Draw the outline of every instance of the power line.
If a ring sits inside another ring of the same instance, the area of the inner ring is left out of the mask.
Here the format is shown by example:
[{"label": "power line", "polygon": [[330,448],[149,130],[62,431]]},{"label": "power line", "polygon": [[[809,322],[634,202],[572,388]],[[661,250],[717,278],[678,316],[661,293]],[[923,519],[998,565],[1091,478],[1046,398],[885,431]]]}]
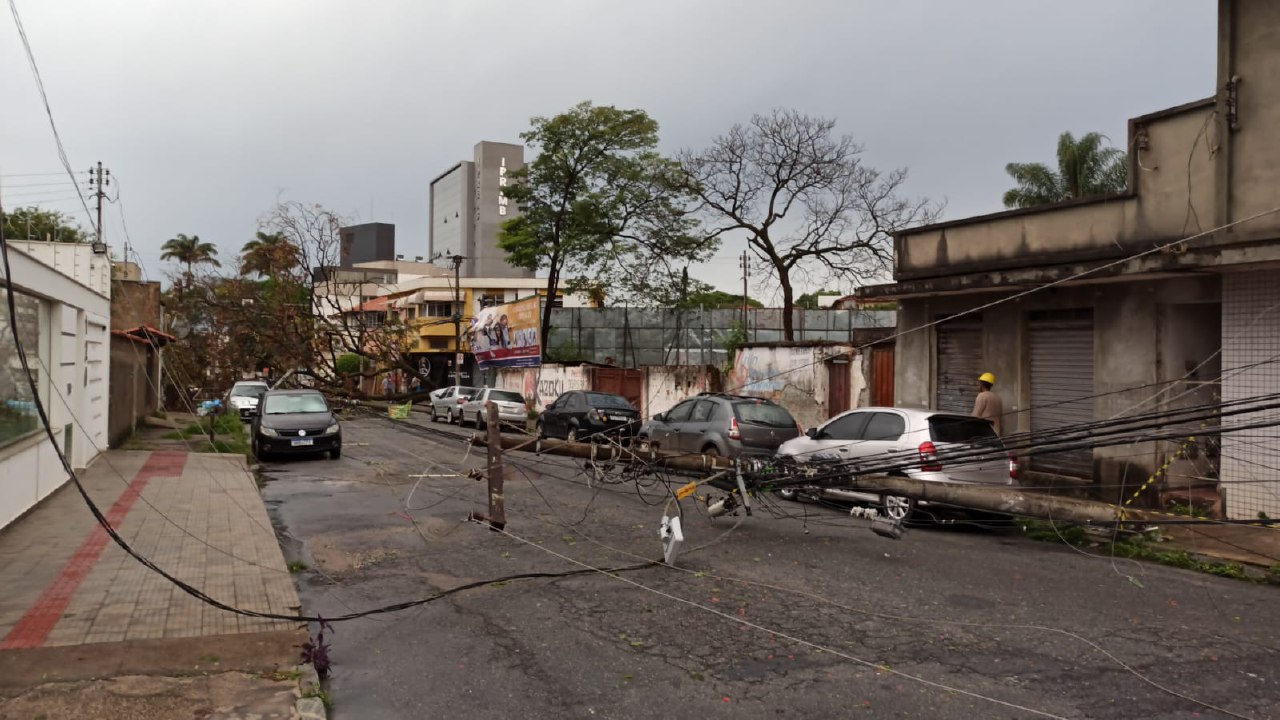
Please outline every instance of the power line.
[{"label": "power line", "polygon": [[[66,173],[72,182],[76,182],[76,173],[72,169],[66,153],[64,145],[56,125],[42,78],[16,4],[16,0],[9,0],[10,8],[19,34],[49,122],[56,144],[60,161]],[[77,183],[77,192],[80,196],[81,204],[96,234],[98,228],[94,223],[93,216],[83,195],[79,193],[79,187]]]}]

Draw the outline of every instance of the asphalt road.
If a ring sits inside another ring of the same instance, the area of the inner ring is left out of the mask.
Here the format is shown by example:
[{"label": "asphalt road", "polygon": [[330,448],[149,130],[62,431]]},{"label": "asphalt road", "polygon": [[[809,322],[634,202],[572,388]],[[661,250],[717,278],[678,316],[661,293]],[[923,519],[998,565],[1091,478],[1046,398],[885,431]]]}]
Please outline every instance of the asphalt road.
[{"label": "asphalt road", "polygon": [[[1080,718],[1280,717],[1280,593],[1275,588],[1106,557],[1022,538],[1016,531],[950,527],[911,530],[898,542],[871,534],[866,521],[830,508],[777,501],[783,519],[767,513],[710,520],[689,500],[684,501],[686,546],[678,566],[497,583],[399,613],[337,624],[330,636],[333,673],[329,686],[333,718],[719,718],[723,717]],[[457,437],[376,418],[347,421],[343,459],[272,462],[264,468],[264,494],[288,554],[311,568],[297,576],[304,609],[328,616],[429,595],[455,585],[525,572],[581,570],[565,557],[602,569],[660,557],[658,534],[665,484],[638,490],[634,483],[589,487],[581,467],[570,460],[510,452],[506,484],[507,536],[464,521],[470,511],[485,512],[485,483],[456,474],[483,464],[483,451],[469,453]]]}]

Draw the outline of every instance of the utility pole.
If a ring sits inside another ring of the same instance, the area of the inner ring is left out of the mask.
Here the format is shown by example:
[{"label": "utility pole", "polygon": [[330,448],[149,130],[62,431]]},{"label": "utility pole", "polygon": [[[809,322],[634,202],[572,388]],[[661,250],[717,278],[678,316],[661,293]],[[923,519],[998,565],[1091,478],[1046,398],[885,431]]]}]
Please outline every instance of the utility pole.
[{"label": "utility pole", "polygon": [[455,366],[454,375],[455,385],[461,385],[461,367],[463,360],[463,355],[461,347],[461,326],[462,316],[460,278],[460,266],[464,258],[460,255],[454,255],[450,258],[453,264],[455,299],[453,311],[453,318],[455,326]]},{"label": "utility pole", "polygon": [[[100,161],[96,163],[96,168],[91,166],[89,184],[96,187],[94,194],[96,201],[96,213],[97,217],[96,228],[96,238],[95,242],[99,244],[103,243],[103,221],[102,217],[103,205],[103,200],[106,196],[105,187],[110,184],[110,170],[104,168]],[[127,247],[125,260],[127,261]]]},{"label": "utility pole", "polygon": [[747,330],[748,324],[748,289],[749,267],[749,257],[747,251],[744,251],[741,260],[741,267],[743,271],[743,326],[744,334]]}]

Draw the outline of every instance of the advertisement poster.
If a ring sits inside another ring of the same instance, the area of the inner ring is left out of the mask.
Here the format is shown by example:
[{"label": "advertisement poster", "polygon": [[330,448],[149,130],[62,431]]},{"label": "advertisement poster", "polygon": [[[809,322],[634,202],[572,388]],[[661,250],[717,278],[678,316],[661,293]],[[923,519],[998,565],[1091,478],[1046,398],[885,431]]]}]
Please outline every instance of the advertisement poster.
[{"label": "advertisement poster", "polygon": [[496,367],[528,367],[541,365],[541,351],[539,334],[540,322],[540,299],[535,296],[517,302],[485,308],[473,318],[468,334],[472,351],[481,369]]}]

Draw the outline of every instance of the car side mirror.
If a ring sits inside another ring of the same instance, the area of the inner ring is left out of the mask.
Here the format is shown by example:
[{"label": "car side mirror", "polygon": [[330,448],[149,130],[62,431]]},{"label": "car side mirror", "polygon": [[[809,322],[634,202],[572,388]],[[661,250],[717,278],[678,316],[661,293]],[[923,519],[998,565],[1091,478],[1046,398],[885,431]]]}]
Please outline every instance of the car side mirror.
[{"label": "car side mirror", "polygon": [[666,421],[666,413],[659,412],[653,416],[653,420],[658,421]]},{"label": "car side mirror", "polygon": [[805,431],[806,436],[812,439],[819,439],[821,434],[818,428],[812,427]]}]

